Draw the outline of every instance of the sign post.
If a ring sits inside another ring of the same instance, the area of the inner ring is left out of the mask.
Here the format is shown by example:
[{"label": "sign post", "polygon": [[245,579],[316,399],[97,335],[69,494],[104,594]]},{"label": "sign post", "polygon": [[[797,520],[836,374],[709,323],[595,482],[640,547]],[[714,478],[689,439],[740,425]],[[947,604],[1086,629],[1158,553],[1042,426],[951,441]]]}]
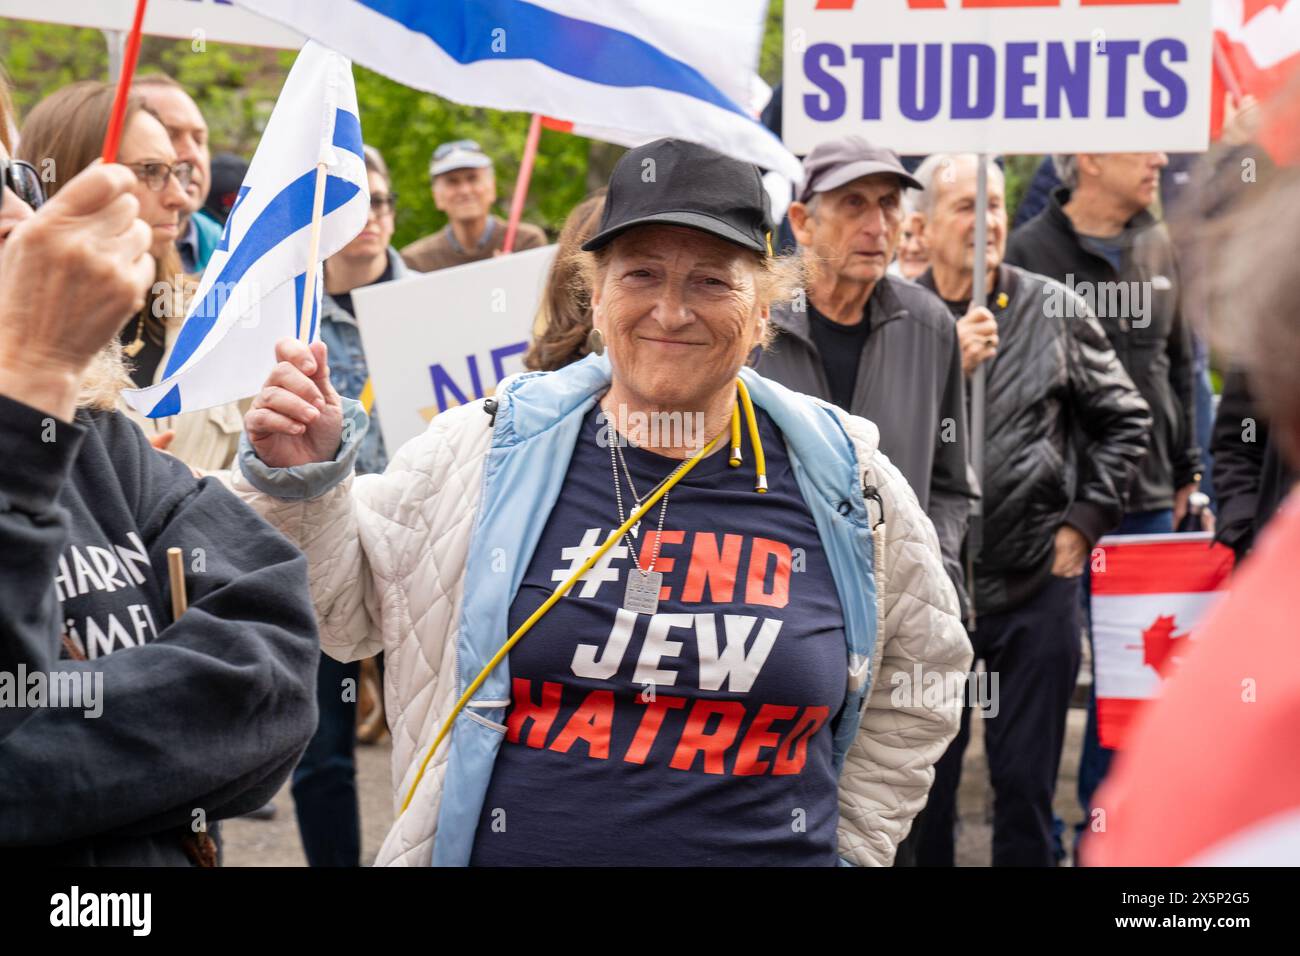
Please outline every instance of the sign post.
[{"label": "sign post", "polygon": [[[976,594],[974,584],[974,561],[982,546],[982,535],[986,393],[986,363],[981,363],[974,371],[971,377],[969,433],[970,437],[969,461],[982,493],[971,502],[970,521],[968,532],[966,587],[969,599],[969,615],[968,626],[973,630],[976,624],[977,613]],[[977,188],[974,239],[974,271],[971,306],[977,308],[987,307],[987,286],[982,265],[987,245],[988,171],[988,155],[980,152],[977,156]]]},{"label": "sign post", "polygon": [[126,33],[121,30],[114,30],[106,29],[102,31],[106,41],[108,60],[108,81],[111,85],[115,85],[120,77],[123,61],[126,39]]}]

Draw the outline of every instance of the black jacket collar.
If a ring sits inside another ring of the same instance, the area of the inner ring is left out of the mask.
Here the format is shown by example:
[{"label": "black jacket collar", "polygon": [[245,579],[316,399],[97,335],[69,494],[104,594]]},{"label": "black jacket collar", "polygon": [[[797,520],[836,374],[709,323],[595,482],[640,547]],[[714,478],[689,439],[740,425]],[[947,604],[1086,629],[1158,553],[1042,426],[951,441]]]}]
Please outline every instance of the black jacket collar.
[{"label": "black jacket collar", "polygon": [[[1052,191],[1046,211],[1046,219],[1056,230],[1069,236],[1075,245],[1083,246],[1073,222],[1063,208],[1069,202],[1072,192],[1068,187],[1061,186]],[[1124,226],[1117,240],[1121,246],[1131,247],[1139,235],[1157,224],[1159,220],[1147,209],[1143,209],[1130,219]]]},{"label": "black jacket collar", "polygon": [[[1015,269],[1004,262],[999,265],[996,287],[996,293],[1006,293],[1009,302],[1014,300],[1020,283],[1019,277]],[[932,269],[927,267],[926,271],[914,281],[941,298],[933,279]]]},{"label": "black jacket collar", "polygon": [[[886,322],[906,315],[906,311],[898,298],[893,285],[893,277],[885,275],[876,283],[864,309],[864,319],[868,324],[868,335],[872,334]],[[811,342],[810,319],[807,310],[798,310],[783,304],[772,309],[771,320],[780,331],[790,334],[806,342]],[[810,300],[807,307],[813,308]]]}]

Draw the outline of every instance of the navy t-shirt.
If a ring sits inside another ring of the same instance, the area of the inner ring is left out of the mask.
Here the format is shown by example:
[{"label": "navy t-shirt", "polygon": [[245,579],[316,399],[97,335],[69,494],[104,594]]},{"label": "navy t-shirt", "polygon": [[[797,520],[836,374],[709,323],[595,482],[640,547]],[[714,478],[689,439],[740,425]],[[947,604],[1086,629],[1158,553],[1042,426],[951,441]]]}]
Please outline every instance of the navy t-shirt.
[{"label": "navy t-shirt", "polygon": [[[838,809],[830,730],[845,699],[847,672],[843,617],[828,563],[776,426],[759,410],[770,491],[756,494],[752,450],[738,469],[729,466],[726,448],[700,462],[670,493],[656,570],[664,573],[655,615],[622,610],[627,575],[634,565],[624,542],[617,543],[509,653],[513,703],[476,834],[471,865],[835,865]],[[509,612],[512,633],[618,526],[609,445],[597,441],[609,431],[597,406],[586,418],[558,499]],[[678,462],[626,445],[623,454],[639,494],[647,495]],[[633,544],[643,568],[650,563],[660,504],[644,518]],[[625,513],[630,514],[633,497],[620,468]]]}]

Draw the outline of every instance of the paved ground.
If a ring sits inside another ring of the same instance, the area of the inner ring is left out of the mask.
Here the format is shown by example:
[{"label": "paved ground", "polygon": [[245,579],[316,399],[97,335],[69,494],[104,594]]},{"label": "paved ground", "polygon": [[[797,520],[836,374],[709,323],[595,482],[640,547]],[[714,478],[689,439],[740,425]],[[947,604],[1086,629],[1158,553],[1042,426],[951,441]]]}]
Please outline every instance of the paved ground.
[{"label": "paved ground", "polygon": [[[305,866],[304,859],[294,818],[292,800],[287,784],[276,798],[277,816],[271,821],[240,819],[223,823],[225,835],[225,863],[230,866]],[[962,784],[959,796],[961,823],[957,847],[957,861],[960,866],[989,866],[991,857],[991,799],[983,747],[983,735],[976,719],[965,758]],[[358,777],[362,819],[363,863],[372,863],[393,818],[389,771],[390,747],[386,738],[382,745],[358,747]],[[1075,782],[1086,712],[1077,708],[1070,711],[1064,755],[1056,793],[1056,811],[1070,827],[1082,817],[1075,798]]]}]

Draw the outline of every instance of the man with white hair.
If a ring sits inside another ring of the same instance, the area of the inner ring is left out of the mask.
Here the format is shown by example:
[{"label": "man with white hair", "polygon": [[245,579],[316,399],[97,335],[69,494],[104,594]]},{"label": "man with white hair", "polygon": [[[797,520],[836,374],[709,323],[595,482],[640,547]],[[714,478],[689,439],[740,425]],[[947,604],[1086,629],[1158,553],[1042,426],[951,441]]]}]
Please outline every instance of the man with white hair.
[{"label": "man with white hair", "polygon": [[[490,258],[502,252],[507,225],[505,221],[491,212],[497,193],[493,161],[474,140],[459,140],[438,145],[430,162],[431,191],[436,208],[447,216],[448,222],[441,230],[410,243],[400,251],[407,266],[418,272],[428,272]],[[521,251],[546,245],[546,233],[538,226],[520,221],[512,251]]]},{"label": "man with white hair", "polygon": [[[975,262],[976,162],[974,155],[931,155],[918,170],[920,224],[932,264],[919,283],[937,293],[957,319],[966,373],[987,364],[985,463],[980,479],[984,502],[983,547],[973,558],[976,625],[971,634],[976,655],[999,680],[983,722],[994,797],[993,865],[1053,865],[1052,802],[1065,732],[1066,716],[1080,660],[1080,580],[1092,544],[1121,521],[1125,493],[1144,451],[1151,417],[1086,303],[1057,282],[1003,263],[1007,226],[1002,172],[991,164],[988,179],[987,245]],[[969,727],[969,709],[960,733],[938,765],[917,853],[921,865],[952,865],[956,793]],[[984,282],[991,308],[971,308],[975,280]]]}]

